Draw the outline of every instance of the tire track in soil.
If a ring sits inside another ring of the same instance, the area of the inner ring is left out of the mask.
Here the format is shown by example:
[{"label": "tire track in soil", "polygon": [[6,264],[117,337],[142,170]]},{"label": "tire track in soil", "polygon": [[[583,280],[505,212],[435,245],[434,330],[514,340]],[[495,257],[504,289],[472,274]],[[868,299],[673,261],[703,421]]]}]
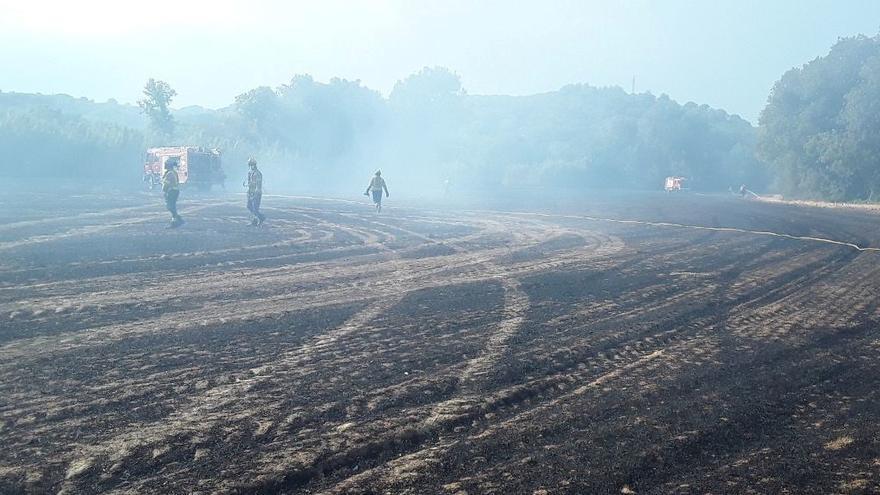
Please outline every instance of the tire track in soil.
[{"label": "tire track in soil", "polygon": [[507,342],[519,329],[525,320],[525,314],[530,306],[529,299],[517,280],[506,278],[500,280],[504,291],[504,318],[489,337],[483,354],[469,361],[459,377],[459,382],[468,388],[472,387],[486,375],[500,358],[507,348]]},{"label": "tire track in soil", "polygon": [[[280,368],[285,368],[287,364],[301,365],[303,360],[311,354],[310,349],[323,349],[331,347],[336,341],[358,327],[361,321],[371,319],[377,314],[382,312],[384,308],[380,308],[376,311],[362,313],[363,316],[349,324],[345,325],[339,332],[333,332],[329,335],[318,339],[316,344],[296,351],[298,358],[291,363],[282,360],[282,364],[274,363],[269,368],[276,375]],[[234,385],[212,389],[209,397],[203,401],[203,405],[192,410],[209,410],[224,405],[222,401],[218,404],[210,398],[223,397],[229,394],[241,395],[260,381],[256,379],[242,381]],[[68,474],[74,477],[89,470],[89,466],[93,465],[95,461],[81,459],[71,463],[72,467]],[[131,450],[131,448],[137,448],[137,444],[132,445],[126,441],[115,437],[112,443],[113,447],[109,447],[104,450],[108,451],[118,449],[120,444],[126,446],[123,450]],[[170,431],[171,436],[178,428],[164,424],[159,428],[165,431]],[[146,433],[142,427],[137,431],[137,437],[142,438]],[[257,376],[262,375],[263,369],[254,369],[253,371]],[[172,425],[177,424],[178,420],[172,420]]]},{"label": "tire track in soil", "polygon": [[432,424],[441,424],[468,415],[479,403],[483,391],[481,385],[485,382],[495,365],[507,350],[507,342],[517,332],[524,322],[526,312],[530,306],[528,295],[523,291],[518,280],[503,277],[500,282],[504,290],[504,303],[502,319],[491,332],[480,355],[465,362],[463,369],[455,379],[455,392],[452,398],[435,405],[425,423]]},{"label": "tire track in soil", "polygon": [[[431,459],[435,460],[452,448],[461,447],[463,440],[455,440],[441,445],[427,445],[422,449],[405,455],[396,459],[392,456],[384,456],[389,459],[388,465],[381,465],[366,472],[354,476],[343,481],[322,493],[345,493],[351,490],[364,489],[368,486],[388,486],[388,478],[403,478],[415,476],[416,471],[432,464]],[[482,439],[508,429],[515,430],[512,426],[518,422],[533,424],[566,401],[583,394],[609,378],[622,378],[622,371],[629,371],[631,366],[624,361],[623,368],[615,368],[586,385],[578,387],[574,391],[552,399],[548,403],[545,395],[537,395],[545,399],[538,406],[527,409],[500,423],[496,422],[487,428],[469,436],[472,439]],[[684,337],[676,328],[666,331],[667,336],[663,338],[659,349],[651,346],[635,357],[637,364],[644,360],[659,359],[661,354],[675,348],[683,349],[690,348],[686,355],[702,355],[705,360],[707,342],[706,338],[697,338],[697,334],[690,335],[680,344],[675,344]],[[686,325],[693,330],[707,328],[704,324],[696,325]],[[658,335],[643,338],[652,344],[656,343]],[[583,373],[576,372],[567,377],[576,383],[576,375]],[[624,340],[619,344],[628,343],[626,349],[632,349],[632,341]],[[615,353],[612,360],[617,361],[621,357]],[[491,409],[493,415],[499,414],[499,410]],[[551,392],[555,389],[549,386]]]},{"label": "tire track in soil", "polygon": [[[562,373],[555,376],[548,380],[539,380],[537,386],[523,388],[516,387],[513,395],[508,397],[504,391],[493,401],[479,403],[458,399],[450,400],[458,414],[444,414],[438,416],[436,407],[415,427],[403,425],[390,438],[380,439],[375,442],[354,447],[354,452],[344,452],[335,456],[309,461],[306,465],[294,469],[279,480],[271,480],[262,485],[247,485],[244,490],[255,490],[259,492],[271,493],[304,487],[313,479],[325,477],[338,470],[344,470],[355,462],[360,463],[368,462],[373,458],[391,459],[396,455],[407,452],[407,445],[420,444],[434,438],[438,431],[448,431],[459,427],[484,414],[497,414],[501,409],[520,404],[525,400],[544,394],[565,382],[573,380],[575,376]],[[669,345],[675,330],[668,330],[665,335],[648,337],[654,344]],[[601,357],[614,362],[632,355],[632,347],[628,347],[625,352],[615,353],[611,358]],[[421,448],[436,454],[438,448],[429,444]],[[418,458],[418,452],[409,455],[409,459]],[[689,325],[692,329],[697,326]],[[680,339],[680,335],[673,338]]]},{"label": "tire track in soil", "polygon": [[[503,343],[519,325],[522,318],[521,314],[527,306],[528,297],[518,288],[518,282],[506,282],[509,289],[506,296],[507,304],[505,314],[509,317],[504,319],[499,327],[501,331],[492,335],[489,340],[488,352],[484,352],[482,356],[471,362],[471,367],[465,367],[464,377],[468,377],[482,371],[484,367],[489,366],[499,357],[503,347]],[[301,482],[316,470],[324,471],[341,462],[344,464],[344,460],[332,457],[328,460],[304,459],[307,467],[296,469],[282,476],[280,480],[276,478],[267,480],[263,485],[250,485],[244,488],[247,492],[252,490],[268,493],[291,488],[290,484],[297,484]],[[435,407],[425,422],[427,429],[444,428],[451,422],[459,422],[462,416],[473,414],[473,411],[463,411],[447,419],[448,407],[441,406],[440,408]],[[446,406],[453,405],[458,408],[464,404],[468,410],[468,399],[458,398],[448,402]],[[412,432],[408,431],[403,433],[405,442],[413,441]],[[343,459],[349,458],[349,454],[342,454]],[[362,449],[372,450],[369,445]],[[443,411],[438,417],[437,410]],[[359,447],[358,452],[364,453]]]},{"label": "tire track in soil", "polygon": [[[421,445],[414,453],[405,446],[422,444],[435,438],[437,430],[449,432],[484,414],[497,415],[504,409],[534,397],[546,398],[548,392],[551,396],[557,385],[577,382],[581,376],[590,376],[578,370],[568,374],[557,369],[557,374],[546,381],[539,380],[539,385],[525,388],[530,392],[523,393],[523,388],[516,387],[518,394],[514,394],[512,403],[509,399],[496,403],[501,407],[465,401],[453,402],[459,415],[447,414],[431,416],[425,423],[414,428],[406,428],[394,435],[392,439],[356,448],[356,455],[339,454],[309,468],[297,470],[293,476],[287,475],[281,485],[271,483],[265,493],[273,493],[276,489],[285,490],[306,486],[314,478],[310,472],[321,478],[329,476],[334,470],[342,470],[351,465],[346,459],[362,463],[371,458],[392,459],[399,455],[404,455],[407,461],[420,465],[424,462],[424,454],[436,455],[443,452],[443,448],[431,444]],[[681,317],[661,329],[653,328],[652,333],[639,335],[640,340],[634,345],[630,338],[625,338],[617,345],[610,345],[597,355],[626,366],[626,358],[632,356],[637,361],[647,356],[654,359],[679,341],[697,342],[695,334],[707,329],[717,328],[722,318],[707,314],[715,310],[702,308],[692,312],[692,316]],[[694,349],[693,355],[705,355],[705,340],[699,349]],[[572,395],[581,395],[590,387],[578,388]],[[338,494],[351,487],[344,483],[341,491],[330,490]],[[538,405],[538,411],[546,411],[545,407]],[[531,414],[532,408],[527,408],[527,412],[521,414]],[[612,370],[609,376],[618,377]],[[810,271],[812,267],[807,267],[803,271]],[[623,346],[623,352],[615,351]],[[586,361],[575,359],[574,363]],[[752,293],[751,297],[762,297]],[[455,441],[447,446],[457,445]],[[682,321],[692,321],[685,325]]]},{"label": "tire track in soil", "polygon": [[752,312],[739,315],[730,321],[730,329],[740,336],[758,340],[778,340],[784,337],[792,338],[791,332],[807,328],[841,326],[863,314],[875,318],[880,299],[876,291],[875,282],[880,271],[873,262],[861,256],[836,260],[827,266],[821,265],[816,269],[825,277],[809,279],[807,283],[796,280],[791,284],[796,290],[780,291],[773,303],[753,308]]},{"label": "tire track in soil", "polygon": [[[68,291],[83,291],[87,282],[92,282],[101,288],[103,301],[108,300],[107,287],[113,284],[125,286],[121,293],[125,299],[130,299],[130,285],[144,285],[142,277],[134,284],[130,274],[119,277],[108,277],[104,276],[93,279],[79,279],[68,282],[41,283],[33,285],[16,285],[15,290],[32,289],[52,290],[56,287],[64,288]],[[310,215],[305,215],[302,217],[313,219],[315,223],[329,229],[335,228],[350,233],[363,240],[364,246],[377,247],[393,256],[397,256],[396,251],[387,248],[379,237],[363,229],[356,229],[352,227],[333,224]],[[253,265],[257,261],[281,260],[287,256],[298,257],[337,251],[344,252],[358,247],[327,248],[322,246],[313,251],[298,252],[294,254],[272,257],[220,263],[224,268],[248,264]],[[180,275],[171,267],[161,270],[149,267],[149,274],[164,284],[174,283],[177,278],[185,280],[192,285],[195,274],[191,273]],[[167,264],[171,260],[180,259],[181,262],[191,263],[194,256],[206,254],[202,252],[165,255],[135,260],[119,260],[124,262],[133,261],[162,261]],[[222,253],[238,254],[262,247],[258,245],[231,249],[212,251]],[[349,261],[353,264],[362,261],[358,258],[371,256],[372,252],[362,255],[356,253]],[[450,243],[485,234],[479,233],[459,238],[451,238]],[[46,303],[52,310],[62,303],[56,301]],[[292,244],[291,240],[269,244],[273,246]],[[212,268],[205,274],[209,276],[217,276],[216,270]],[[278,267],[269,267],[267,272],[278,271]],[[11,288],[0,288],[0,292],[9,292]],[[318,266],[320,261],[306,266]],[[141,295],[137,298],[142,301],[145,297]],[[312,235],[308,240],[314,240]],[[301,262],[300,267],[304,266]]]},{"label": "tire track in soil", "polygon": [[[855,332],[847,331],[843,339],[826,338],[796,346],[776,346],[755,350],[742,360],[740,352],[724,357],[718,366],[704,370],[702,375],[688,378],[688,382],[674,385],[686,388],[690,383],[694,388],[710,382],[724,409],[724,420],[721,424],[704,425],[701,431],[693,430],[658,448],[659,452],[648,455],[618,475],[618,485],[627,482],[641,492],[664,493],[687,481],[697,462],[704,471],[707,464],[718,464],[726,459],[761,450],[765,438],[789,436],[797,416],[794,411],[810,409],[808,395],[817,395],[812,390],[832,390],[840,381],[839,376],[846,372],[843,366],[826,363],[808,350],[817,347],[849,347],[854,339],[863,340],[865,328]],[[798,486],[800,490],[816,486],[814,477],[798,480],[796,475],[789,485],[780,485],[777,480],[767,477],[761,479],[761,491],[776,492]],[[688,403],[677,405],[677,411],[693,411],[707,408],[705,402],[688,398]],[[760,383],[762,388],[757,397],[750,397],[743,405],[723,398],[747,397],[753,393],[755,383]],[[802,453],[789,459],[789,464],[811,464],[810,457]],[[738,492],[746,487],[734,485],[727,485],[726,490]],[[674,411],[665,411],[667,415],[681,414]],[[702,491],[699,484],[689,489]]]},{"label": "tire track in soil", "polygon": [[61,490],[76,491],[95,477],[100,466],[114,470],[111,466],[137,464],[146,451],[161,451],[168,439],[205,434],[218,425],[228,421],[233,411],[245,412],[248,408],[248,394],[270,377],[277,379],[285,375],[304,373],[303,367],[314,363],[324,354],[332,351],[332,347],[341,340],[360,330],[372,320],[398,303],[400,298],[378,300],[346,321],[343,325],[323,334],[316,336],[312,341],[285,353],[278,359],[247,371],[243,376],[250,376],[225,385],[217,386],[177,407],[179,412],[152,425],[142,425],[118,435],[100,444],[81,446],[77,458],[71,460]]},{"label": "tire track in soil", "polygon": [[[244,279],[237,273],[208,274],[202,282],[190,276],[186,282],[191,291],[204,299],[211,294],[219,294],[223,297],[215,302],[209,299],[199,306],[182,314],[161,315],[150,320],[94,327],[85,332],[74,332],[19,340],[0,345],[0,351],[12,356],[28,354],[34,345],[49,353],[54,348],[69,350],[82,345],[101,345],[109,341],[157,332],[167,332],[169,328],[183,329],[195,325],[204,327],[210,323],[236,321],[283,312],[292,309],[305,309],[371,298],[362,294],[361,288],[384,278],[387,273],[405,274],[398,277],[397,283],[405,285],[406,291],[485,280],[498,277],[502,273],[512,276],[584,262],[592,257],[610,255],[623,247],[622,243],[611,238],[597,246],[589,245],[579,249],[564,251],[552,259],[531,263],[526,262],[503,267],[496,266],[485,272],[481,267],[509,249],[498,248],[434,258],[409,260],[393,257],[378,264],[358,265],[353,271],[350,262],[328,269],[326,263],[318,262],[305,266],[296,266],[250,273]],[[226,298],[231,286],[242,294],[255,294],[253,290],[304,283],[309,280],[323,285],[329,289],[302,294],[291,293],[268,297],[256,293],[257,301],[239,299],[233,304]],[[164,284],[142,285],[140,291],[124,290],[114,296],[121,301],[135,299],[142,303],[168,300],[169,295],[163,287],[172,281],[166,280]],[[107,292],[94,293],[97,298],[94,303],[80,296],[79,304],[86,307],[99,305],[103,307],[114,300]],[[359,281],[354,287],[349,284],[334,288],[331,283],[336,273],[343,273],[343,279]],[[46,313],[65,306],[62,300],[36,310]],[[402,289],[396,287],[388,288],[377,284],[381,290],[395,292]],[[303,280],[305,274],[312,278]],[[179,323],[180,319],[190,323]]]},{"label": "tire track in soil", "polygon": [[[124,220],[119,220],[109,224],[95,225],[73,228],[60,233],[40,235],[14,241],[0,242],[0,251],[16,248],[66,239],[72,237],[87,236],[115,229],[144,223],[154,221],[168,215],[163,213],[156,213],[145,216]],[[207,209],[232,204],[229,202],[220,202],[216,203],[192,206],[187,207],[184,213],[189,214]]]},{"label": "tire track in soil", "polygon": [[[317,493],[329,495],[363,492],[370,489],[365,487],[392,486],[395,479],[411,479],[419,476],[423,470],[427,470],[437,465],[440,457],[447,454],[454,449],[461,447],[470,441],[480,440],[493,435],[498,431],[503,431],[525,420],[542,422],[540,417],[572,398],[584,395],[614,380],[618,379],[626,373],[642,367],[661,357],[664,351],[657,350],[628,363],[599,375],[590,381],[545,403],[516,414],[510,418],[486,427],[475,434],[469,434],[464,437],[428,446],[423,449],[396,457],[390,457],[387,463],[352,476],[328,487],[319,489]],[[533,397],[545,398],[538,394]]]},{"label": "tire track in soil", "polygon": [[154,205],[141,205],[137,206],[122,207],[94,212],[87,212],[75,215],[61,216],[56,216],[49,218],[21,221],[3,224],[0,224],[0,232],[39,225],[66,222],[73,220],[97,218],[104,218],[109,216],[147,210],[154,210],[158,207]]}]

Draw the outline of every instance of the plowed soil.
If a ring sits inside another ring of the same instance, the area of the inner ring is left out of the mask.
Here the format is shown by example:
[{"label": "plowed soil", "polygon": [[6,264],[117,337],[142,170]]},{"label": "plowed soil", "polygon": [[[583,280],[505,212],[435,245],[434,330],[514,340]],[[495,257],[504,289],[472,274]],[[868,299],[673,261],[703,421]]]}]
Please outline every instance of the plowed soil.
[{"label": "plowed soil", "polygon": [[263,200],[268,225],[250,228],[241,196],[182,197],[183,228],[168,231],[160,199],[149,195],[63,197],[9,193],[0,204],[0,493],[369,493],[410,494],[757,493],[879,493],[880,485],[880,251],[860,248],[880,246],[878,213],[787,206],[691,195],[649,195],[609,198],[528,211],[387,208],[377,216],[366,203],[269,196]]}]

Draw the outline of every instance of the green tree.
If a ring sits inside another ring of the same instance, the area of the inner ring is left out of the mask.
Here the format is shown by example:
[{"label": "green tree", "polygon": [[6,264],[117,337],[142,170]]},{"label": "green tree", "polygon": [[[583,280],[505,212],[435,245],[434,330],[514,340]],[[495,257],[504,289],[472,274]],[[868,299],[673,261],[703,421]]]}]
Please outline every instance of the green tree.
[{"label": "green tree", "polygon": [[758,150],[761,156],[772,168],[782,191],[794,196],[839,200],[880,200],[880,120],[878,116],[880,96],[880,37],[857,36],[838,40],[827,56],[817,58],[802,67],[790,70],[775,84],[760,119]]},{"label": "green tree", "polygon": [[414,105],[431,104],[443,104],[465,94],[461,82],[460,76],[447,68],[441,67],[425,67],[418,72],[395,84],[390,95],[390,100],[397,103]]},{"label": "green tree", "polygon": [[174,133],[176,123],[170,111],[170,106],[172,99],[178,94],[169,84],[163,81],[150,78],[147,82],[143,90],[144,98],[137,102],[143,113],[149,117],[152,129],[166,137],[171,137]]},{"label": "green tree", "polygon": [[278,111],[279,103],[277,95],[271,88],[263,86],[254,89],[235,97],[235,106],[236,110],[259,127],[262,127],[271,122],[274,116]]}]

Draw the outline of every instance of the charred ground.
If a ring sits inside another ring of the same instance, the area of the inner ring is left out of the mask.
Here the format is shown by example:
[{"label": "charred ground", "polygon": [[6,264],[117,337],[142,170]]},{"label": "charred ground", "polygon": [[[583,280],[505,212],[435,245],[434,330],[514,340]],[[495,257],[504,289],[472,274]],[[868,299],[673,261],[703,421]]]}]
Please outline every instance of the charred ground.
[{"label": "charred ground", "polygon": [[29,218],[17,217],[25,195],[10,194],[0,212],[0,478],[0,492],[337,493],[651,493],[869,493],[880,490],[880,294],[880,254],[832,244],[752,233],[612,222],[600,219],[630,219],[839,239],[862,246],[880,246],[880,216],[869,213],[801,208],[695,196],[660,196],[596,199],[536,213],[391,208],[376,216],[366,204],[267,196],[268,226],[249,228],[239,196],[184,199],[180,208],[189,223],[169,232],[159,202],[152,196],[27,196]]}]

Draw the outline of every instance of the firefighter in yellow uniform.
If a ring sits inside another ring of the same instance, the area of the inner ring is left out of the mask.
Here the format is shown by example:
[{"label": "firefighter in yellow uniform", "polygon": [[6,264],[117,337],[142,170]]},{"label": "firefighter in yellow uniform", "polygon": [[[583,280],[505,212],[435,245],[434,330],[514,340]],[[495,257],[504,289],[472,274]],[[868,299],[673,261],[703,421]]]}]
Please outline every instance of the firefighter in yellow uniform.
[{"label": "firefighter in yellow uniform", "polygon": [[382,194],[384,189],[385,196],[388,197],[389,195],[387,186],[384,180],[381,176],[381,171],[377,170],[364,194],[364,195],[369,196],[372,191],[372,200],[375,204],[377,213],[381,211]]},{"label": "firefighter in yellow uniform", "polygon": [[169,158],[165,164],[165,170],[162,179],[162,186],[166,207],[171,214],[172,218],[169,228],[177,228],[185,222],[178,213],[177,208],[177,202],[179,195],[179,178],[177,170],[178,162],[176,158]]},{"label": "firefighter in yellow uniform", "polygon": [[250,225],[256,226],[262,225],[266,218],[260,211],[260,207],[262,194],[262,173],[257,167],[257,162],[253,157],[248,160],[249,170],[247,180],[247,185],[248,191],[247,198],[247,208],[254,215]]}]

